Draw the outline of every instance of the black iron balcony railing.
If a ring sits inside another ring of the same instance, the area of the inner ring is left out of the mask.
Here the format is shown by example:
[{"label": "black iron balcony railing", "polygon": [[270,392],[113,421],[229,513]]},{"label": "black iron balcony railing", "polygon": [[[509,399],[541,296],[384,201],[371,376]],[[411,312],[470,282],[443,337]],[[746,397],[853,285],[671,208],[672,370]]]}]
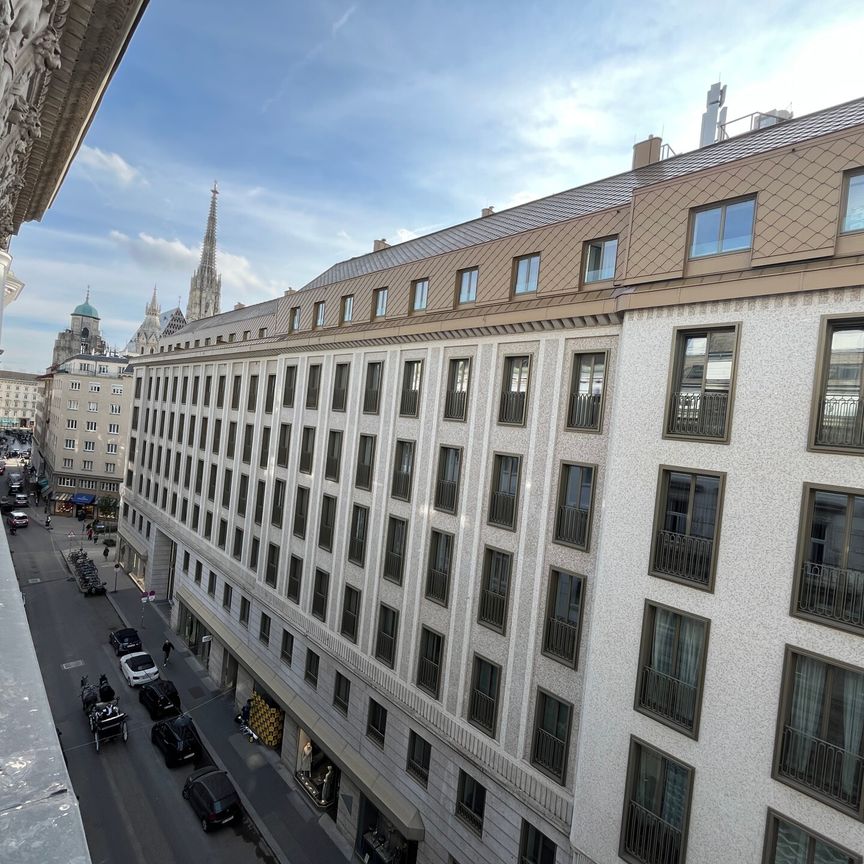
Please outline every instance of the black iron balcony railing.
[{"label": "black iron balcony railing", "polygon": [[440,665],[434,662],[425,657],[421,657],[418,664],[417,685],[437,698],[438,696],[440,676]]},{"label": "black iron balcony railing", "polygon": [[401,392],[400,405],[400,416],[416,417],[418,412],[419,396],[419,390],[407,389]]},{"label": "black iron balcony railing", "polygon": [[327,598],[325,594],[315,593],[314,592],[312,600],[312,608],[311,606],[312,615],[321,619],[324,620],[326,613],[326,608]]},{"label": "black iron balcony railing", "polygon": [[646,666],[642,669],[640,678],[639,703],[641,707],[689,731],[694,727],[698,691],[695,686]]},{"label": "black iron balcony railing", "polygon": [[500,398],[499,417],[500,423],[521,425],[524,421],[525,417],[526,392],[503,391]]},{"label": "black iron balcony railing", "polygon": [[383,747],[385,738],[384,734],[376,727],[368,723],[366,731],[367,736],[374,741],[380,746]]},{"label": "black iron balcony railing", "polygon": [[293,528],[293,533],[300,537],[304,537],[306,532],[307,518],[305,514],[297,512],[295,512]]},{"label": "black iron balcony railing", "polygon": [[589,511],[568,505],[560,505],[557,509],[554,540],[582,547],[586,547],[588,536]]},{"label": "black iron balcony railing", "polygon": [[623,844],[626,851],[642,864],[678,864],[681,860],[682,836],[681,831],[655,814],[631,800],[627,807],[623,836]]},{"label": "black iron balcony railing", "polygon": [[368,488],[371,484],[371,465],[364,463],[359,463],[357,466],[355,482],[356,487]]},{"label": "black iron balcony railing", "polygon": [[486,589],[481,589],[478,616],[480,622],[490,625],[498,629],[503,629],[506,609],[506,596]]},{"label": "black iron balcony railing", "polygon": [[781,775],[857,813],[861,805],[862,786],[864,782],[864,753],[862,753],[860,740],[855,742],[859,749],[854,752],[784,724],[778,770]]},{"label": "black iron balcony railing", "polygon": [[347,403],[347,389],[340,387],[338,388],[334,388],[332,402],[332,410],[337,411],[344,411]]},{"label": "black iron balcony railing", "polygon": [[449,573],[445,571],[441,571],[430,567],[427,573],[427,578],[425,590],[425,596],[430,599],[440,603],[446,605],[449,591]]},{"label": "black iron balcony railing", "polygon": [[299,470],[306,473],[311,473],[313,464],[314,455],[314,451],[310,450],[303,450],[300,455],[299,466]]},{"label": "black iron balcony railing", "polygon": [[816,445],[859,449],[864,447],[864,405],[858,396],[839,397],[835,396],[827,396],[821,399],[816,434]]},{"label": "black iron balcony railing", "polygon": [[661,573],[705,585],[709,583],[710,577],[713,540],[661,530],[657,533],[654,560],[654,571]]},{"label": "black iron balcony railing", "polygon": [[392,497],[408,501],[411,482],[411,472],[396,470],[393,476],[391,492]]},{"label": "black iron balcony railing", "polygon": [[365,557],[365,540],[355,537],[351,537],[349,541],[348,556],[352,562],[362,565]]},{"label": "black iron balcony railing", "polygon": [[599,429],[600,419],[601,394],[572,393],[570,399],[567,423],[568,428],[583,429]]},{"label": "black iron balcony railing", "polygon": [[376,414],[378,411],[380,392],[379,388],[367,388],[364,393],[363,412],[366,413]]},{"label": "black iron balcony railing", "polygon": [[319,387],[316,385],[310,385],[307,390],[305,406],[308,409],[316,409],[318,405],[319,395]]},{"label": "black iron balcony railing", "polygon": [[448,512],[455,512],[458,487],[457,481],[438,480],[436,486],[435,501],[434,505],[436,509],[442,510]]},{"label": "black iron balcony railing", "polygon": [[514,527],[515,517],[516,496],[508,492],[497,491],[493,491],[491,496],[489,510],[489,521],[490,523],[510,528]]},{"label": "black iron balcony railing", "polygon": [[579,631],[578,626],[558,617],[552,616],[547,618],[544,634],[544,641],[543,648],[544,652],[560,659],[571,665],[575,665],[578,647]]},{"label": "black iron balcony railing", "polygon": [[416,777],[425,786],[428,782],[428,769],[420,763],[413,759],[409,756],[406,767],[407,772]]},{"label": "black iron balcony railing", "polygon": [[332,549],[333,533],[333,524],[322,522],[319,526],[319,534],[318,545],[323,548],[328,550]]},{"label": "black iron balcony railing", "polygon": [[496,718],[496,700],[476,688],[471,693],[469,711],[469,718],[471,721],[492,734],[494,733],[495,722]]},{"label": "black iron balcony railing", "polygon": [[672,394],[670,407],[668,433],[673,434],[709,438],[724,438],[726,433],[726,422],[729,399],[729,392],[721,391],[700,393],[690,392],[677,392]]},{"label": "black iron balcony railing", "polygon": [[467,393],[464,391],[447,391],[445,397],[444,418],[451,420],[465,420],[467,412]]},{"label": "black iron balcony railing", "polygon": [[538,726],[535,730],[532,751],[532,762],[556,776],[562,776],[564,772],[566,751],[566,742]]},{"label": "black iron balcony railing", "polygon": [[388,551],[385,556],[384,577],[390,580],[401,584],[402,578],[403,556],[397,552]]},{"label": "black iron balcony railing", "polygon": [[467,805],[460,801],[456,805],[456,815],[478,834],[482,833],[483,819],[477,814]]},{"label": "black iron balcony railing", "polygon": [[328,455],[325,461],[325,478],[338,481],[339,474],[340,460],[339,456]]},{"label": "black iron balcony railing", "polygon": [[816,616],[831,621],[858,628],[864,633],[864,572],[811,562],[805,562],[802,568],[797,604],[797,611]]},{"label": "black iron balcony railing", "polygon": [[376,657],[383,662],[392,667],[394,663],[395,653],[395,641],[394,637],[382,631],[379,631],[376,642]]}]

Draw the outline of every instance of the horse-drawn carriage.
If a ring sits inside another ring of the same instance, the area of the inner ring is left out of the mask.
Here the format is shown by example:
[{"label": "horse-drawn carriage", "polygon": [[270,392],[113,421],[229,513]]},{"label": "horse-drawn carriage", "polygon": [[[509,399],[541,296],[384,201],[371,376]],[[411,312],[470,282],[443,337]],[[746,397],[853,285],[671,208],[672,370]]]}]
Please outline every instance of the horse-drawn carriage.
[{"label": "horse-drawn carriage", "polygon": [[82,709],[87,716],[91,731],[94,735],[95,750],[98,754],[104,741],[120,737],[124,743],[128,740],[127,715],[118,708],[118,700],[114,690],[108,682],[107,677],[104,673],[100,675],[99,684],[90,684],[86,675],[81,678],[81,693]]}]

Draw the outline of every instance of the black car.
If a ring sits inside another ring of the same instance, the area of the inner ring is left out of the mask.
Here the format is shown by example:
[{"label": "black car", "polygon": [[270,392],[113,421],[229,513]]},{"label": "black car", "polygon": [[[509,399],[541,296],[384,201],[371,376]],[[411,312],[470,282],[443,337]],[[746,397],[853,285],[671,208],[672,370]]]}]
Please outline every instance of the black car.
[{"label": "black car", "polygon": [[158,719],[165,716],[177,714],[181,712],[180,698],[175,686],[170,680],[159,679],[143,685],[139,690],[139,700],[147,709],[152,720]]},{"label": "black car", "polygon": [[109,633],[109,642],[115,651],[115,655],[120,656],[129,653],[138,652],[142,651],[142,644],[139,636],[136,630],[132,628],[122,628]]},{"label": "black car", "polygon": [[170,767],[175,767],[185,762],[199,758],[202,753],[202,746],[193,722],[186,714],[163,720],[154,724],[151,730],[151,742],[161,750],[164,756],[166,765]]},{"label": "black car", "polygon": [[205,832],[240,817],[242,812],[238,795],[226,773],[212,766],[195,771],[189,775],[183,787],[183,797],[189,801]]}]

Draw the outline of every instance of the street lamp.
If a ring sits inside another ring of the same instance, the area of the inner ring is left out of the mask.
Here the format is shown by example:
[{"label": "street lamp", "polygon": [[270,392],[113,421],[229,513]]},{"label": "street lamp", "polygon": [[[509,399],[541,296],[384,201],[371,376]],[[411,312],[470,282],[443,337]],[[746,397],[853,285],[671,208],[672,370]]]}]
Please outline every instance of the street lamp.
[{"label": "street lamp", "polygon": [[120,564],[115,562],[114,567],[114,583],[113,592],[116,592],[117,588],[117,584],[118,576],[120,569]]}]

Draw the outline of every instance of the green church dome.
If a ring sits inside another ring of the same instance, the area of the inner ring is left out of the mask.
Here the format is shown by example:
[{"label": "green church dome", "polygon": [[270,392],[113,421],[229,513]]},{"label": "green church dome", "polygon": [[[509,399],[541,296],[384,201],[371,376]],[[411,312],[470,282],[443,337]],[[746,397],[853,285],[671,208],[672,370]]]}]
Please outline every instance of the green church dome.
[{"label": "green church dome", "polygon": [[100,319],[97,310],[87,301],[84,302],[75,307],[72,314],[96,319]]}]

